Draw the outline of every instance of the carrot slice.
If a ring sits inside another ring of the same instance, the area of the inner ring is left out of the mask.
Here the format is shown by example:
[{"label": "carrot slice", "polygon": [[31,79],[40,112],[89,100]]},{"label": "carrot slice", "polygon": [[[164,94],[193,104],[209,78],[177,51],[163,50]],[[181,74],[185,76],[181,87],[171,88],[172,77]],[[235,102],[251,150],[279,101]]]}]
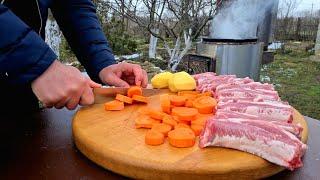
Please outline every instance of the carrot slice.
[{"label": "carrot slice", "polygon": [[146,133],[145,138],[145,143],[148,145],[154,145],[152,146],[160,145],[164,143],[164,139],[165,139],[163,134],[157,131],[151,130],[150,130]]},{"label": "carrot slice", "polygon": [[186,101],[186,98],[182,96],[172,95],[170,97],[170,101],[172,105],[177,106],[184,106]]},{"label": "carrot slice", "polygon": [[201,93],[197,91],[179,91],[178,94],[178,96],[191,95],[197,95]]},{"label": "carrot slice", "polygon": [[170,99],[168,94],[163,94],[161,95],[160,96],[160,100],[162,111],[169,114],[171,113],[171,106]]},{"label": "carrot slice", "polygon": [[110,101],[104,104],[105,110],[110,111],[116,111],[123,110],[124,108],[124,103],[120,101],[116,100],[112,100],[114,101]]},{"label": "carrot slice", "polygon": [[129,88],[127,92],[127,96],[131,98],[134,96],[132,95],[140,95],[141,96],[142,95],[142,91],[141,87],[137,86],[133,86]]},{"label": "carrot slice", "polygon": [[144,96],[138,95],[133,95],[132,98],[134,101],[145,103],[148,103],[148,98]]},{"label": "carrot slice", "polygon": [[213,113],[217,104],[217,102],[214,98],[207,96],[204,96],[200,97],[194,100],[193,105],[197,110],[198,108],[199,113],[204,114],[208,114]]},{"label": "carrot slice", "polygon": [[192,108],[193,106],[193,100],[188,99],[185,104],[186,107],[188,107]]},{"label": "carrot slice", "polygon": [[178,116],[179,120],[182,121],[190,121],[195,120],[198,113],[198,110],[194,108],[182,107],[176,107],[172,109],[172,115],[174,115]]},{"label": "carrot slice", "polygon": [[176,126],[178,124],[176,120],[174,120],[172,116],[168,115],[166,115],[166,117],[165,115],[162,121],[162,122],[171,126],[172,127]]},{"label": "carrot slice", "polygon": [[187,147],[192,147],[195,143],[195,136],[194,132],[190,129],[184,128],[178,128],[173,130],[168,133],[168,138],[170,145],[174,146],[175,147],[182,147],[180,148]]},{"label": "carrot slice", "polygon": [[180,123],[178,123],[174,128],[174,129],[181,128],[186,128],[190,129],[190,126],[186,124]]},{"label": "carrot slice", "polygon": [[150,117],[158,120],[162,120],[164,116],[168,115],[163,112],[151,109],[150,108],[148,113]]},{"label": "carrot slice", "polygon": [[207,96],[212,97],[213,96],[212,92],[208,91],[201,93],[197,95],[198,97]]},{"label": "carrot slice", "polygon": [[159,124],[155,124],[153,125],[151,130],[157,131],[164,134],[164,136],[167,136],[168,132],[171,131],[172,127],[170,125],[162,123],[157,123]]},{"label": "carrot slice", "polygon": [[117,94],[115,99],[128,104],[132,104],[132,100],[133,101],[130,97],[125,96],[121,94]]},{"label": "carrot slice", "polygon": [[206,123],[208,118],[210,118],[208,116],[204,116],[202,117],[197,117],[196,120],[191,121],[191,125],[198,125],[205,126]]},{"label": "carrot slice", "polygon": [[190,121],[178,120],[178,123],[189,125],[191,124]]},{"label": "carrot slice", "polygon": [[178,124],[179,120],[178,116],[172,115],[171,115],[174,120],[175,120]]},{"label": "carrot slice", "polygon": [[204,126],[197,124],[191,124],[191,128],[197,137],[198,136],[201,134],[201,133],[204,127]]},{"label": "carrot slice", "polygon": [[135,127],[138,128],[147,128],[151,129],[154,124],[157,124],[161,122],[157,120],[155,120],[153,119],[148,116],[144,115],[142,115],[138,116],[135,120]]}]

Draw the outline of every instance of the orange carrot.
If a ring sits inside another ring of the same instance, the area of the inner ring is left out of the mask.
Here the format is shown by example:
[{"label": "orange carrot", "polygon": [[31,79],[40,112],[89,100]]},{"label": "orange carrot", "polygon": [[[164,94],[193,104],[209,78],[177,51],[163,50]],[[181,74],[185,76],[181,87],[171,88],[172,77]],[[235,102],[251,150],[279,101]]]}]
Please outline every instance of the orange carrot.
[{"label": "orange carrot", "polygon": [[192,124],[191,127],[191,128],[195,134],[196,136],[200,135],[200,134],[202,131],[204,127],[204,126],[196,124]]},{"label": "orange carrot", "polygon": [[192,121],[190,121],[178,120],[178,123],[189,125],[192,124],[190,122]]},{"label": "orange carrot", "polygon": [[160,121],[155,120],[151,118],[148,116],[145,115],[142,115],[138,116],[135,120],[135,127],[138,128],[147,128],[151,129],[154,124],[156,124],[160,123]]},{"label": "orange carrot", "polygon": [[132,104],[132,99],[129,97],[125,96],[121,94],[117,94],[115,99],[128,104]]},{"label": "orange carrot", "polygon": [[171,112],[171,106],[170,99],[168,94],[164,94],[160,95],[160,101],[161,107],[163,112],[170,114]]},{"label": "orange carrot", "polygon": [[148,98],[144,96],[138,95],[133,95],[132,98],[134,101],[145,103],[148,103]]},{"label": "orange carrot", "polygon": [[178,94],[178,96],[191,95],[197,95],[201,93],[197,91],[179,91]]},{"label": "orange carrot", "polygon": [[204,114],[208,114],[213,113],[217,104],[217,102],[214,98],[207,96],[204,96],[200,97],[194,100],[193,105],[197,110],[198,108],[199,113]]},{"label": "orange carrot", "polygon": [[178,116],[172,115],[171,115],[174,120],[175,120],[178,124],[179,120]]},{"label": "orange carrot", "polygon": [[192,108],[193,106],[193,100],[188,99],[185,104],[186,107],[188,107]]},{"label": "orange carrot", "polygon": [[159,124],[155,124],[153,125],[151,130],[157,131],[164,134],[164,136],[167,136],[168,132],[171,131],[172,127],[170,125],[163,123],[157,123]]},{"label": "orange carrot", "polygon": [[148,113],[150,117],[158,120],[162,120],[163,118],[166,114],[163,112],[152,109],[149,109]]},{"label": "orange carrot", "polygon": [[127,92],[127,96],[131,98],[134,96],[132,95],[140,95],[141,96],[142,95],[142,91],[141,87],[137,86],[133,86],[129,88]]},{"label": "orange carrot", "polygon": [[146,133],[145,138],[145,143],[148,145],[152,145],[154,146],[163,144],[165,139],[163,134],[157,131],[151,130],[150,130]]},{"label": "orange carrot", "polygon": [[172,109],[172,115],[174,115],[178,116],[179,120],[184,121],[190,121],[195,120],[198,113],[198,110],[194,108],[182,107],[176,107]]},{"label": "orange carrot", "polygon": [[174,146],[175,147],[192,147],[195,143],[195,136],[194,132],[190,129],[184,128],[178,128],[173,130],[168,133],[168,138],[170,145]]},{"label": "orange carrot", "polygon": [[190,126],[186,124],[180,123],[178,123],[174,128],[174,129],[181,128],[189,128],[190,130]]},{"label": "orange carrot", "polygon": [[184,106],[186,101],[186,98],[182,96],[172,95],[170,97],[170,101],[172,105],[177,106]]},{"label": "orange carrot", "polygon": [[208,91],[201,93],[197,95],[198,97],[207,96],[212,97],[213,96],[212,92]]},{"label": "orange carrot", "polygon": [[120,101],[116,100],[112,100],[114,101],[110,101],[104,104],[105,110],[110,111],[116,111],[123,110],[124,108],[124,103]]},{"label": "orange carrot", "polygon": [[204,116],[202,117],[197,117],[196,120],[192,121],[191,120],[191,125],[198,125],[205,126],[206,122],[209,117],[210,116]]},{"label": "orange carrot", "polygon": [[172,127],[173,127],[178,124],[176,120],[174,120],[172,116],[168,115],[166,115],[166,117],[165,115],[162,121],[162,122],[171,126]]}]

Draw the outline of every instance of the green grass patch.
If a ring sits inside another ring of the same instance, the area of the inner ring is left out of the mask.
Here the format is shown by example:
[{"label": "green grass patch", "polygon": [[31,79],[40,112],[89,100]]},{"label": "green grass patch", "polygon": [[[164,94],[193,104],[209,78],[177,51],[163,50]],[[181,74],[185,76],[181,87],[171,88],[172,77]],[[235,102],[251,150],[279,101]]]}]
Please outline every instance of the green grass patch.
[{"label": "green grass patch", "polygon": [[313,118],[320,119],[320,62],[311,61],[309,58],[310,54],[296,51],[293,51],[289,53],[277,53],[275,56],[275,61],[269,64],[262,67],[261,76],[261,81],[271,83],[275,85],[276,89],[281,97],[282,101],[287,101],[302,114]]}]

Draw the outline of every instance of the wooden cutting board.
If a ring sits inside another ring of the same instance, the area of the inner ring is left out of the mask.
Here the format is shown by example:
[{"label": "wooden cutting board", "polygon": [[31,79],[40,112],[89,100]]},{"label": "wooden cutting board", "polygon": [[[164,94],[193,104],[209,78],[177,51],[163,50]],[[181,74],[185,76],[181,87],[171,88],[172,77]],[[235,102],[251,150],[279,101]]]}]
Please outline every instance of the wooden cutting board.
[{"label": "wooden cutting board", "polygon": [[[81,108],[74,117],[73,122],[73,134],[76,145],[81,152],[94,162],[105,168],[128,177],[139,179],[215,179],[247,179],[267,177],[275,174],[285,169],[273,164],[257,156],[236,150],[224,148],[212,147],[201,149],[198,146],[198,142],[193,148],[179,148],[171,147],[167,141],[163,144],[159,146],[149,146],[144,143],[144,137],[147,130],[134,128],[134,119],[138,114],[139,109],[144,105],[136,105],[126,106],[124,110],[116,112],[105,111],[103,104],[95,104],[89,107]],[[304,129],[302,137],[303,142],[307,142],[308,130],[307,125],[303,117],[296,109],[294,112],[294,123],[300,123]],[[159,102],[159,95],[149,97],[151,102],[147,105],[160,111]]]}]

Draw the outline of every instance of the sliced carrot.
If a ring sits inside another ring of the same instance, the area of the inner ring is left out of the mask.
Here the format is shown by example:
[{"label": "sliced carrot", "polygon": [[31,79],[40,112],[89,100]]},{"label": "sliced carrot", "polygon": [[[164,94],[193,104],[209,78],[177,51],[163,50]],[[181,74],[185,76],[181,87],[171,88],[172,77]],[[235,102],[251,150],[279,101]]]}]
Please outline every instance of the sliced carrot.
[{"label": "sliced carrot", "polygon": [[196,120],[191,121],[191,125],[198,125],[205,126],[206,122],[209,117],[208,116],[205,116],[201,117],[197,117]]},{"label": "sliced carrot", "polygon": [[195,120],[198,113],[198,110],[194,108],[182,107],[176,107],[172,109],[172,115],[174,115],[178,116],[179,120],[184,121],[190,121]]},{"label": "sliced carrot", "polygon": [[130,97],[125,96],[121,94],[117,94],[115,99],[128,104],[132,104],[132,100],[133,101]]},{"label": "sliced carrot", "polygon": [[170,99],[168,94],[164,94],[160,95],[160,101],[161,107],[163,112],[170,114],[171,112],[171,106]]},{"label": "sliced carrot", "polygon": [[172,95],[170,97],[170,101],[172,105],[177,106],[184,106],[186,101],[186,98],[182,96]]},{"label": "sliced carrot", "polygon": [[135,127],[138,128],[147,128],[151,129],[154,124],[157,124],[161,122],[157,120],[155,120],[153,119],[148,116],[144,115],[142,115],[138,116],[135,120]]},{"label": "sliced carrot", "polygon": [[152,146],[160,145],[164,143],[165,138],[163,134],[157,131],[151,130],[150,130],[146,133],[145,138],[145,143],[148,145],[154,145]]},{"label": "sliced carrot", "polygon": [[180,123],[178,123],[174,128],[174,129],[181,128],[189,128],[190,130],[190,126],[186,124]]},{"label": "sliced carrot", "polygon": [[190,121],[178,120],[178,123],[189,125],[192,124],[190,122],[192,121]]},{"label": "sliced carrot", "polygon": [[193,131],[194,132],[196,136],[200,135],[200,134],[202,131],[204,127],[204,126],[197,124],[191,124],[191,126],[190,126]]},{"label": "sliced carrot", "polygon": [[171,115],[174,120],[175,120],[178,124],[179,120],[178,116],[172,115]]},{"label": "sliced carrot", "polygon": [[166,115],[166,117],[165,115],[162,121],[162,122],[171,126],[172,127],[176,126],[178,124],[176,120],[174,120],[172,116],[168,115]]},{"label": "sliced carrot", "polygon": [[217,102],[214,98],[207,96],[204,96],[200,97],[194,100],[193,105],[197,110],[198,108],[199,113],[204,114],[208,114],[213,113],[217,104]]},{"label": "sliced carrot", "polygon": [[171,131],[172,127],[170,125],[163,123],[157,123],[159,124],[155,124],[153,125],[151,130],[157,131],[164,134],[164,136],[167,136],[168,132]]},{"label": "sliced carrot", "polygon": [[178,94],[178,96],[191,95],[197,95],[201,93],[197,91],[179,91]]},{"label": "sliced carrot", "polygon": [[148,98],[144,96],[138,95],[133,95],[132,98],[134,101],[145,103],[148,103]]},{"label": "sliced carrot", "polygon": [[184,128],[178,128],[173,130],[168,133],[168,138],[170,145],[174,146],[175,147],[192,147],[195,143],[195,136],[194,132],[190,129]]},{"label": "sliced carrot", "polygon": [[207,96],[212,97],[213,96],[212,92],[208,91],[201,93],[197,95],[198,97]]},{"label": "sliced carrot", "polygon": [[114,101],[110,101],[104,104],[105,110],[110,111],[116,111],[123,110],[124,108],[124,103],[120,101],[116,100],[112,100]]},{"label": "sliced carrot", "polygon": [[193,100],[188,99],[185,104],[186,107],[188,107],[192,108],[193,106]]},{"label": "sliced carrot", "polygon": [[149,109],[148,113],[150,117],[158,120],[162,120],[165,115],[168,115],[166,113],[152,109]]},{"label": "sliced carrot", "polygon": [[140,95],[141,96],[142,95],[142,91],[141,87],[137,86],[133,86],[129,88],[127,92],[127,96],[131,98],[132,97],[134,96],[132,95]]}]

